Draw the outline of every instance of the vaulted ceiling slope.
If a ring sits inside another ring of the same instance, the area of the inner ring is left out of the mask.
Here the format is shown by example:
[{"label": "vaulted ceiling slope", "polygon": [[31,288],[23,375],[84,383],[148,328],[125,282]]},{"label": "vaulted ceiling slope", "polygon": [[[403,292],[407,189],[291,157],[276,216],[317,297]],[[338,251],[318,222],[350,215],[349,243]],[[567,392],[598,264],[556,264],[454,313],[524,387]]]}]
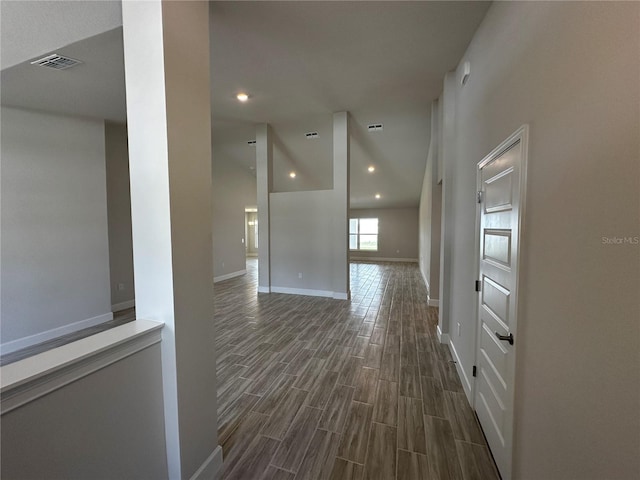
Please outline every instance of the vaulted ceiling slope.
[{"label": "vaulted ceiling slope", "polygon": [[[238,138],[224,132],[238,129],[249,132],[252,125],[265,122],[283,125],[291,135],[300,135],[313,126],[313,120],[344,110],[352,112],[354,131],[352,139],[352,207],[417,206],[429,140],[429,103],[440,94],[444,74],[456,66],[488,8],[489,2],[365,2],[255,2],[215,1],[211,3],[212,109],[214,138]],[[2,104],[124,122],[126,118],[120,3],[112,1],[2,2]],[[67,71],[53,71],[29,65],[31,59],[54,52],[80,59],[85,63]],[[235,161],[247,169],[254,160],[254,151],[244,148]],[[383,133],[369,134],[365,128],[370,123],[384,123]],[[234,95],[243,90],[252,96],[247,104],[239,104]],[[366,166],[376,164],[376,176],[368,175]],[[304,155],[295,155],[303,169],[306,159]],[[384,194],[378,202],[372,198],[375,192]]]}]

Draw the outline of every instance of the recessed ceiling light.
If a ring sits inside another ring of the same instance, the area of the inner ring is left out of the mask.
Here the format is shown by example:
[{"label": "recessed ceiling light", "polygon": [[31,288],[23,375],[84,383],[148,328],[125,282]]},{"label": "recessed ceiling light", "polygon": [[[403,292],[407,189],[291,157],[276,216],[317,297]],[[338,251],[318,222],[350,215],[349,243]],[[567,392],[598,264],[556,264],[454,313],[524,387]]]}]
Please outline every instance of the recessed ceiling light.
[{"label": "recessed ceiling light", "polygon": [[289,173],[290,178],[296,178],[296,173],[293,171]]},{"label": "recessed ceiling light", "polygon": [[240,102],[245,102],[249,99],[249,95],[245,93],[238,93],[236,97]]},{"label": "recessed ceiling light", "polygon": [[380,199],[381,197],[382,196],[378,193],[376,193],[375,196],[376,199]]},{"label": "recessed ceiling light", "polygon": [[369,166],[367,170],[371,173],[375,171],[375,167],[372,165],[370,166]]}]

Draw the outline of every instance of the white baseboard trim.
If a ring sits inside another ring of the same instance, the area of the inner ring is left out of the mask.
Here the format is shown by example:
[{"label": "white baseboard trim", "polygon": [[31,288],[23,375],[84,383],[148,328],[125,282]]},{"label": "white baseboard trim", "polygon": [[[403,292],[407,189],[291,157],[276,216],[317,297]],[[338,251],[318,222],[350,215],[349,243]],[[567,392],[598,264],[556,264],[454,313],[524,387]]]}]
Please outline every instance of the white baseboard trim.
[{"label": "white baseboard trim", "polygon": [[395,262],[414,263],[418,263],[418,258],[402,258],[380,257],[362,257],[350,256],[348,260],[355,261],[363,261],[374,262],[378,261],[383,262]]},{"label": "white baseboard trim", "polygon": [[221,447],[219,444],[215,449],[193,475],[190,480],[217,480],[222,470],[223,462],[223,452]]},{"label": "white baseboard trim", "polygon": [[130,308],[134,307],[135,305],[135,299],[115,304],[112,305],[112,312],[116,312]]},{"label": "white baseboard trim", "polygon": [[442,331],[440,325],[438,325],[437,328],[437,337],[440,343],[444,344],[448,344],[449,342],[449,335],[447,334],[442,333]]},{"label": "white baseboard trim", "polygon": [[267,286],[258,286],[257,291],[259,293],[271,293],[271,288]]},{"label": "white baseboard trim", "polygon": [[0,367],[0,409],[2,416],[6,413],[63,387],[161,341],[162,323],[145,320],[136,320],[82,339]]},{"label": "white baseboard trim", "polygon": [[83,329],[95,326],[108,321],[113,320],[113,313],[109,312],[98,316],[83,320],[59,327],[50,330],[26,337],[7,342],[0,345],[0,350],[2,354],[10,353],[48,341]]},{"label": "white baseboard trim", "polygon": [[449,341],[448,345],[451,352],[453,358],[456,363],[456,368],[458,375],[462,381],[465,392],[469,398],[471,390],[471,385],[470,380],[467,375],[463,368],[462,363],[455,347],[455,342]]},{"label": "white baseboard trim", "polygon": [[214,277],[214,283],[215,283],[233,278],[240,276],[241,276],[247,273],[246,269],[238,271],[227,274]]},{"label": "white baseboard trim", "polygon": [[439,299],[431,299],[429,296],[428,299],[428,306],[433,307],[439,307]]},{"label": "white baseboard trim", "polygon": [[348,293],[334,292],[332,298],[337,299],[344,300],[348,300],[350,295]]},{"label": "white baseboard trim", "polygon": [[333,298],[335,292],[329,291],[310,289],[305,289],[285,287],[271,286],[271,293],[280,293],[298,295],[312,296],[325,297]]}]

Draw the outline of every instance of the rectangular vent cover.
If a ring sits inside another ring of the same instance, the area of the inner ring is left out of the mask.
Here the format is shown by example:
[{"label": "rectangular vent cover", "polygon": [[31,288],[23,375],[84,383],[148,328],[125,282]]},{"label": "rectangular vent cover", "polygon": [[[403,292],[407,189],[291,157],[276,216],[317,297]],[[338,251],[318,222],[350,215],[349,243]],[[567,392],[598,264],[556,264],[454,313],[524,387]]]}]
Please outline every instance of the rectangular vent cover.
[{"label": "rectangular vent cover", "polygon": [[82,63],[81,61],[60,55],[56,54],[53,54],[37,60],[31,62],[32,65],[37,65],[54,69],[61,70],[70,68]]},{"label": "rectangular vent cover", "polygon": [[383,124],[372,124],[368,125],[368,131],[372,132],[375,131],[382,131],[383,129]]},{"label": "rectangular vent cover", "polygon": [[256,140],[249,140],[251,141],[247,141],[247,144],[251,146],[256,146]]},{"label": "rectangular vent cover", "polygon": [[314,139],[319,137],[318,132],[307,132],[309,133],[305,133],[305,137],[308,139]]}]

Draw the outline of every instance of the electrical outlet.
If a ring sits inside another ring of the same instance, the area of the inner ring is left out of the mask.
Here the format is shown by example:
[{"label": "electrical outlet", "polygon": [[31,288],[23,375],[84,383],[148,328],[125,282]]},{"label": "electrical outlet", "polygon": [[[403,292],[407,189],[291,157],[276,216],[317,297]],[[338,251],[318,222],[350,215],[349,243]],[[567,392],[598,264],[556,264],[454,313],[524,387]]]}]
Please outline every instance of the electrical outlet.
[{"label": "electrical outlet", "polygon": [[396,249],[396,253],[399,254],[400,252],[399,248],[397,251]]},{"label": "electrical outlet", "polygon": [[221,262],[221,267],[224,268],[225,267],[225,263],[223,262]]},{"label": "electrical outlet", "polygon": [[117,287],[118,291],[124,291],[125,289],[125,284],[123,283],[118,283]]},{"label": "electrical outlet", "polygon": [[298,273],[298,278],[301,279],[303,278],[303,273],[301,272]]},{"label": "electrical outlet", "polygon": [[460,336],[461,336],[461,325],[458,321],[457,326],[457,335]]}]

